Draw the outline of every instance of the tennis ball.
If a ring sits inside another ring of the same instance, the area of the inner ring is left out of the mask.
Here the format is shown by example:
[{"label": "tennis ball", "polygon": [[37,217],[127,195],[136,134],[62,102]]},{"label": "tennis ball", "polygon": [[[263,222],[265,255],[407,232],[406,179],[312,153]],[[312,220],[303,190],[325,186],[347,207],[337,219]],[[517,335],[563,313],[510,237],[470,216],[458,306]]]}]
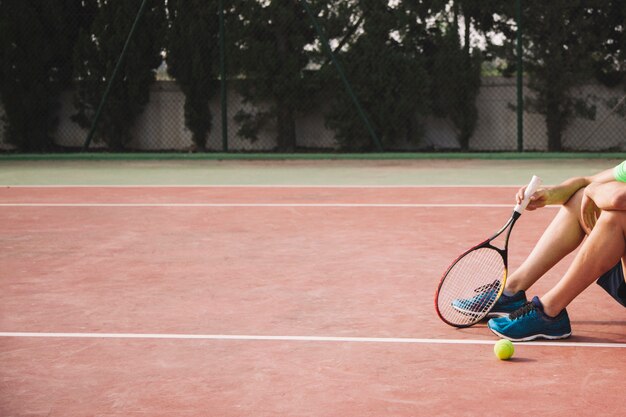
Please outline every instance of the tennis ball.
[{"label": "tennis ball", "polygon": [[513,356],[514,352],[514,346],[512,342],[508,340],[504,339],[500,339],[495,343],[494,348],[494,352],[497,358],[501,360],[508,360]]}]

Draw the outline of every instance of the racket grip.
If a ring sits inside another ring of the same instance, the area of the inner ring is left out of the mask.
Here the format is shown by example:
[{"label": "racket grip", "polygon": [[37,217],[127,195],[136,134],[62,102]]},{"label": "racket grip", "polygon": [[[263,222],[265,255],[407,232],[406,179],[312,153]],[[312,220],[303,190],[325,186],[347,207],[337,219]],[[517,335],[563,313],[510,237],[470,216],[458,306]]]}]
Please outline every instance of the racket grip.
[{"label": "racket grip", "polygon": [[542,182],[541,178],[537,177],[538,176],[533,176],[531,180],[525,189],[523,201],[515,206],[514,211],[520,214],[525,210],[530,200],[530,198],[536,191]]}]

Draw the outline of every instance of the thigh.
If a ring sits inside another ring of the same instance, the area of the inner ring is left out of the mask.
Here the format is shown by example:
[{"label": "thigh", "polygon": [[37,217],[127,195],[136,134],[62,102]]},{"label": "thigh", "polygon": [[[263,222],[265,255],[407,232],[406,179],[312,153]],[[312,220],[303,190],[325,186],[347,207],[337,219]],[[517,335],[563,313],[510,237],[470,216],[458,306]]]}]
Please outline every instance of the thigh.
[{"label": "thigh", "polygon": [[568,211],[570,216],[572,215],[575,216],[582,230],[586,233],[583,220],[581,211],[582,201],[584,194],[585,187],[583,187],[573,194],[567,202],[563,206],[562,210]]}]

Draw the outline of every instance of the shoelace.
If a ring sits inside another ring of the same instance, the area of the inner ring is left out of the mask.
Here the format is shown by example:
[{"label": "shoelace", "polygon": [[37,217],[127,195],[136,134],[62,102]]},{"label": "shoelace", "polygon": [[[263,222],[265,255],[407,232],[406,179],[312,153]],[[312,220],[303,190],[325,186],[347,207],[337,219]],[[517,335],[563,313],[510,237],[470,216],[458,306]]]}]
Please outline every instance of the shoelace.
[{"label": "shoelace", "polygon": [[498,289],[500,284],[498,280],[495,280],[495,281],[489,284],[486,284],[477,288],[476,288],[473,290],[477,293],[485,292],[494,289]]},{"label": "shoelace", "polygon": [[531,302],[527,302],[525,305],[516,310],[510,314],[509,318],[512,320],[522,317],[536,310],[536,306]]}]

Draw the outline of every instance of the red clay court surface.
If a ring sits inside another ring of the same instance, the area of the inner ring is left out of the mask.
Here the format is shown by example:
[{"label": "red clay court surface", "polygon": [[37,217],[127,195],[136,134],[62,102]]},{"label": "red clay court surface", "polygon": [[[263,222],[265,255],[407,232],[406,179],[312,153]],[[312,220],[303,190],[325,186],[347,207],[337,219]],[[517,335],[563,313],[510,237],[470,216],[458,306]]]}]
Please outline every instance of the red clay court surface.
[{"label": "red clay court surface", "polygon": [[[594,284],[568,308],[575,336],[562,342],[517,343],[513,361],[498,361],[491,351],[496,340],[483,323],[462,331],[441,323],[434,312],[433,295],[442,272],[458,253],[498,229],[511,213],[514,187],[226,187],[3,187],[0,196],[0,416],[396,416],[624,415],[623,398],[626,343],[625,310]],[[514,271],[557,211],[551,207],[523,215],[512,234],[510,268]],[[568,258],[528,292],[541,295],[557,281],[569,262]]]}]

